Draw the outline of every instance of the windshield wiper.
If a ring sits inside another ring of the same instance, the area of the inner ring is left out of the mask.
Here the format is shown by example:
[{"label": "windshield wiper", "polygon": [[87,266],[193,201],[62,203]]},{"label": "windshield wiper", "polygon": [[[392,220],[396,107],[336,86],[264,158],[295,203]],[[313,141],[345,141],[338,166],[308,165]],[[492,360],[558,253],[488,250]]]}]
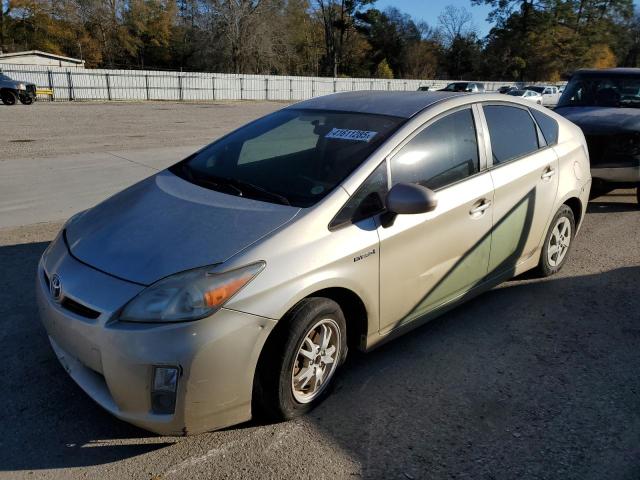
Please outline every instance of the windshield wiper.
[{"label": "windshield wiper", "polygon": [[286,205],[290,205],[288,198],[282,195],[275,192],[270,191],[264,188],[249,182],[241,180],[228,178],[224,178],[225,181],[229,182],[229,184],[240,190],[250,189],[253,193],[265,198],[269,198],[276,201],[281,204]]},{"label": "windshield wiper", "polygon": [[264,199],[269,199],[283,205],[290,205],[289,201],[285,196],[272,192],[252,183],[240,180],[208,174],[202,175],[190,168],[185,163],[180,167],[180,172],[190,181],[201,186],[208,188],[225,191],[245,198],[247,191],[251,191],[252,195]]},{"label": "windshield wiper", "polygon": [[238,196],[243,196],[242,190],[228,182],[223,177],[207,176],[199,175],[185,164],[183,164],[180,169],[181,173],[191,182],[206,188],[213,188],[214,190],[223,191],[234,194]]}]

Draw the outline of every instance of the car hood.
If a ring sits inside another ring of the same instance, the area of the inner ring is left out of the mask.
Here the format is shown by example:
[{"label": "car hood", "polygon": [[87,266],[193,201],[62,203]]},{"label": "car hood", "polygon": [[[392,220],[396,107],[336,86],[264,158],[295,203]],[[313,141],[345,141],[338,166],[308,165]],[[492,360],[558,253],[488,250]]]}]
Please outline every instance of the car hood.
[{"label": "car hood", "polygon": [[292,219],[299,212],[299,208],[258,201],[213,191],[190,183],[167,171],[163,171],[119,193],[75,218],[66,226],[66,239],[73,256],[91,266],[125,280],[148,285],[166,276],[185,270],[223,262]]},{"label": "car hood", "polygon": [[640,109],[632,108],[598,107],[560,107],[553,110],[557,113],[563,116],[580,127],[583,131],[585,135],[602,135],[629,132],[636,132],[640,131]]}]

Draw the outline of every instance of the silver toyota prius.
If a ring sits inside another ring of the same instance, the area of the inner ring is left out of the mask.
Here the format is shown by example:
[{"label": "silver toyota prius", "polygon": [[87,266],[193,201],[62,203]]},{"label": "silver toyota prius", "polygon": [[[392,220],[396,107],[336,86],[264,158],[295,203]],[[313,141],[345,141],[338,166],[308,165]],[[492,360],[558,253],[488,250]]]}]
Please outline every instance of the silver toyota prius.
[{"label": "silver toyota prius", "polygon": [[507,279],[534,268],[545,277],[562,268],[585,213],[591,182],[585,138],[578,127],[543,107],[503,95],[411,92],[354,92],[324,96],[289,106],[232,132],[180,162],[71,218],[42,256],[37,273],[37,297],[41,318],[55,353],[69,374],[91,398],[118,418],[160,434],[184,435],[222,428],[261,415],[271,419],[288,419],[308,411],[324,399],[350,347],[367,351]]}]

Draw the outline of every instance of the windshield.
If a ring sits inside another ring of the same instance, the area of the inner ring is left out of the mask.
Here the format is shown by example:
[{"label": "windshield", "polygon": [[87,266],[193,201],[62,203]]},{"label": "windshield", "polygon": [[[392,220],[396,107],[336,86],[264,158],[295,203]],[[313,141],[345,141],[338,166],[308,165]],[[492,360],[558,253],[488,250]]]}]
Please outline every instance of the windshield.
[{"label": "windshield", "polygon": [[544,91],[544,87],[534,86],[528,86],[524,89],[527,90],[534,91],[538,93],[542,93]]},{"label": "windshield", "polygon": [[523,96],[525,92],[524,90],[511,90],[507,92],[507,95],[516,96]]},{"label": "windshield", "polygon": [[231,194],[270,202],[301,207],[310,207],[327,195],[364,161],[379,145],[406,120],[397,117],[357,113],[315,110],[285,109],[264,117],[237,130],[217,141],[171,168],[172,172],[197,185]]},{"label": "windshield", "polygon": [[453,83],[448,85],[442,90],[447,91],[452,91],[456,92],[463,91],[467,88],[468,83]]},{"label": "windshield", "polygon": [[557,107],[568,106],[592,106],[615,107],[631,107],[636,108],[640,107],[640,76],[601,76],[591,76],[579,75],[571,78],[560,99]]}]

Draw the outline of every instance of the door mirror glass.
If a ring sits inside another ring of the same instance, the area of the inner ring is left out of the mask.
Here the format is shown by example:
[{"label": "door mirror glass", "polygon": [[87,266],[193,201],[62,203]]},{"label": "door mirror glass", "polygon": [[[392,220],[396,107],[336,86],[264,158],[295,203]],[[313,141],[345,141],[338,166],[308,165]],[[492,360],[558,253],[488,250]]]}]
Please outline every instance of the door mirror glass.
[{"label": "door mirror glass", "polygon": [[429,212],[435,209],[437,205],[437,201],[435,193],[430,189],[417,184],[403,183],[398,183],[391,188],[386,197],[386,203],[387,211],[393,214],[416,214]]}]

